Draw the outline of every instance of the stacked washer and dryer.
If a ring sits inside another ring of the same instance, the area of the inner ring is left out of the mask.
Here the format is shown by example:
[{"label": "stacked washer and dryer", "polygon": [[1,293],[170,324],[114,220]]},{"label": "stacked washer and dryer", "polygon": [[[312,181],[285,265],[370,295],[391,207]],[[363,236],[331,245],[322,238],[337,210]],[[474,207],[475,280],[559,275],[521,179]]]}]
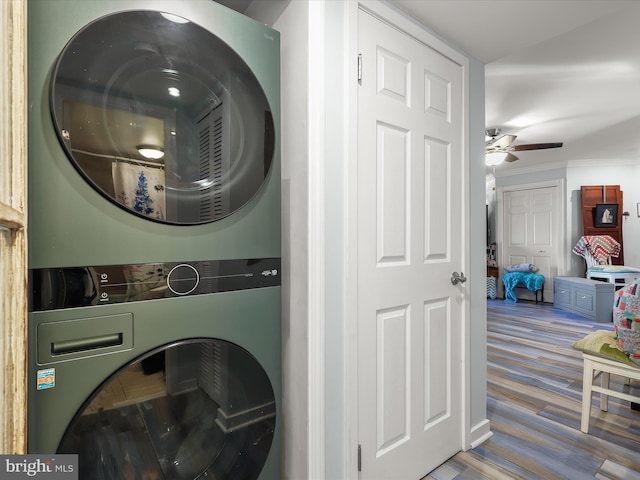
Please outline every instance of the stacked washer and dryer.
[{"label": "stacked washer and dryer", "polygon": [[28,444],[30,453],[77,453],[80,479],[274,479],[282,476],[279,98],[279,33],[212,1],[134,0],[119,3],[96,0],[29,1],[29,341]]}]

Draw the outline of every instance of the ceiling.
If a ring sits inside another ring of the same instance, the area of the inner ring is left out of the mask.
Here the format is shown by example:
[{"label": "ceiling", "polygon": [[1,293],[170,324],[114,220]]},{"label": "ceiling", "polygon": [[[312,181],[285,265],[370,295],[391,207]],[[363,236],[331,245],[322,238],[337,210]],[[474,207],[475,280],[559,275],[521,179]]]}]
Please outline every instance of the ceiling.
[{"label": "ceiling", "polygon": [[391,3],[486,65],[486,128],[501,127],[503,132],[518,135],[514,144],[556,142],[563,142],[563,148],[516,153],[520,161],[499,165],[498,170],[530,168],[550,168],[553,164],[587,160],[615,161],[632,159],[640,163],[640,10],[640,1],[559,0],[551,1],[527,0],[392,0]]}]

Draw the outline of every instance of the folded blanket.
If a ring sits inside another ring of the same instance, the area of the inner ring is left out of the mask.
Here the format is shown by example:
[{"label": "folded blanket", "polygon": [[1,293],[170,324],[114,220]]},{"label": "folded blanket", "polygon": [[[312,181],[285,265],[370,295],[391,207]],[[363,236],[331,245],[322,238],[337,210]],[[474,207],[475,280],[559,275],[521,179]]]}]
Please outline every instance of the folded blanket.
[{"label": "folded blanket", "polygon": [[621,245],[612,237],[608,235],[596,235],[592,236],[582,236],[571,252],[579,256],[584,257],[589,253],[598,263],[603,264],[608,263],[610,257],[618,257],[621,250]]},{"label": "folded blanket", "polygon": [[518,272],[533,273],[538,271],[538,268],[534,265],[530,263],[523,263],[511,265],[504,267],[504,271],[509,273],[512,272]]},{"label": "folded blanket", "polygon": [[519,272],[504,273],[502,277],[505,290],[505,301],[511,303],[517,303],[517,296],[513,293],[513,289],[520,283],[524,284],[527,289],[534,292],[541,289],[544,283],[544,276],[540,274]]}]

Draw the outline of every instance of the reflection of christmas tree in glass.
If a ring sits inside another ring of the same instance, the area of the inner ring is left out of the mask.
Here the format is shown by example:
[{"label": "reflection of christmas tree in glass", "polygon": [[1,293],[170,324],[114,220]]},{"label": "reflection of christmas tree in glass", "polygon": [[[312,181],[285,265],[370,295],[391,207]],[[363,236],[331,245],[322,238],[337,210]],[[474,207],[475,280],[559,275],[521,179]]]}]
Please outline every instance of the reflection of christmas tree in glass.
[{"label": "reflection of christmas tree in glass", "polygon": [[133,204],[133,209],[137,212],[141,213],[145,215],[149,215],[153,213],[155,209],[150,205],[154,202],[150,197],[148,191],[147,180],[144,172],[140,172],[138,179],[138,184],[135,192],[135,196]]}]

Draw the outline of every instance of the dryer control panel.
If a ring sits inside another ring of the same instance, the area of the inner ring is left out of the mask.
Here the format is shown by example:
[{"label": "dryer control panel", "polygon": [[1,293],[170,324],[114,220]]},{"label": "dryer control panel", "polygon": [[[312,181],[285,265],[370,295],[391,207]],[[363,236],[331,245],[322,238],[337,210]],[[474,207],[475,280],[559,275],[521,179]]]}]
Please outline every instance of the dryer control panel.
[{"label": "dryer control panel", "polygon": [[276,286],[280,286],[280,258],[263,258],[259,259],[240,259],[185,262],[133,264],[78,267],[47,268],[30,270],[30,288],[29,311],[38,311],[169,298]]}]

